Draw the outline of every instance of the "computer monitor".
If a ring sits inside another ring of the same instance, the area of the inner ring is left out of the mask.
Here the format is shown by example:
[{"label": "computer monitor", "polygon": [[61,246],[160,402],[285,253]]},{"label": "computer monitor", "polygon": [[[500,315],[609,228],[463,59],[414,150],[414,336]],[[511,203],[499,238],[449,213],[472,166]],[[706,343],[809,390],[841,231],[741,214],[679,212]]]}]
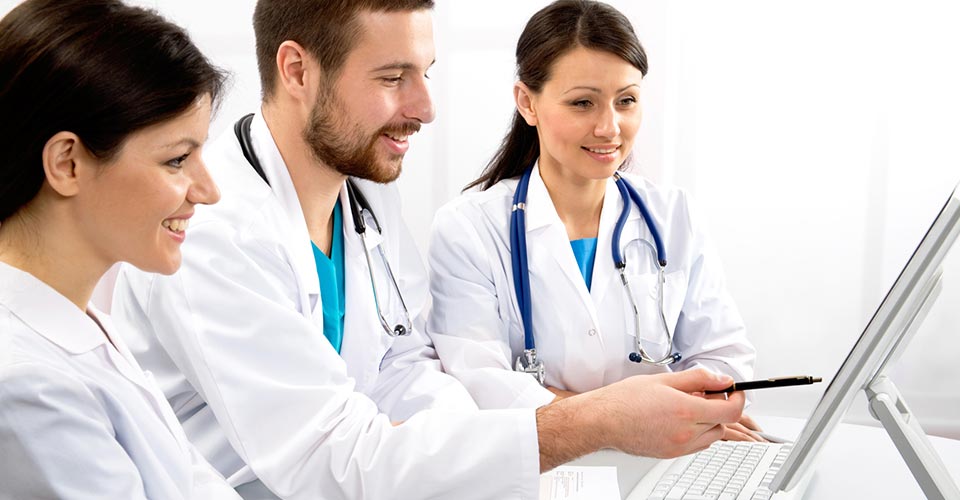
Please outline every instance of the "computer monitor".
[{"label": "computer monitor", "polygon": [[[881,422],[891,436],[927,497],[940,498],[943,492],[957,492],[956,488],[919,426],[893,385],[884,375],[885,368],[907,344],[940,290],[941,263],[960,232],[960,185],[952,193],[832,380],[795,443],[791,452],[769,487],[775,492],[792,489],[811,468],[819,451],[860,390],[866,391],[871,411]],[[884,393],[887,397],[877,398],[878,393]]]}]

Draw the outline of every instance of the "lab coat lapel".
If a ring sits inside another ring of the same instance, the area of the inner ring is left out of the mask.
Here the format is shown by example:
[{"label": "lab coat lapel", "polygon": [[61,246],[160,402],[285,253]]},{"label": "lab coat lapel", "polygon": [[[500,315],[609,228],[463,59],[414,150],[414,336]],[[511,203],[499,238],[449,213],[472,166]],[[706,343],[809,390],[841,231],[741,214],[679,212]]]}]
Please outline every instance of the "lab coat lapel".
[{"label": "lab coat lapel", "polygon": [[[556,211],[555,207],[536,166],[532,173],[529,185],[526,208],[527,216],[528,261],[532,272],[538,272],[545,277],[559,274],[566,278],[565,288],[572,295],[568,302],[572,304],[576,299],[586,308],[594,325],[598,324],[597,313],[573,254],[565,227]],[[558,296],[562,289],[549,290],[550,297]],[[531,289],[531,293],[535,298],[539,292]]]},{"label": "lab coat lapel", "polygon": [[271,188],[279,204],[285,215],[284,219],[287,224],[285,235],[287,240],[284,246],[290,253],[291,264],[297,279],[299,288],[306,295],[308,303],[304,305],[303,313],[311,317],[313,322],[319,326],[322,332],[322,314],[314,314],[320,306],[320,295],[319,281],[310,238],[301,206],[286,165],[261,114],[256,114],[251,124],[251,136],[255,149]]},{"label": "lab coat lapel", "polygon": [[96,319],[111,340],[116,349],[110,348],[106,350],[111,362],[124,377],[139,387],[143,393],[145,398],[155,411],[162,419],[168,432],[173,436],[183,451],[189,452],[185,445],[187,441],[181,429],[179,422],[165,399],[160,399],[163,394],[149,372],[145,372],[136,361],[133,355],[113,326],[110,317],[88,305],[88,313]]}]

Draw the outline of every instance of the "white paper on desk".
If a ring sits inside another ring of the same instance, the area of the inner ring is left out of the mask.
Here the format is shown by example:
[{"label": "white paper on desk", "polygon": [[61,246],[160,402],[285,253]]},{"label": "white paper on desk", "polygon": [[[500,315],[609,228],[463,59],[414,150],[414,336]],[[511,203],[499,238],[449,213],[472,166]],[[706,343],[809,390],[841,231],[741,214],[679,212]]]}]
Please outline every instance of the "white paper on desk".
[{"label": "white paper on desk", "polygon": [[621,500],[616,467],[610,466],[560,466],[540,476],[540,491],[539,500]]}]

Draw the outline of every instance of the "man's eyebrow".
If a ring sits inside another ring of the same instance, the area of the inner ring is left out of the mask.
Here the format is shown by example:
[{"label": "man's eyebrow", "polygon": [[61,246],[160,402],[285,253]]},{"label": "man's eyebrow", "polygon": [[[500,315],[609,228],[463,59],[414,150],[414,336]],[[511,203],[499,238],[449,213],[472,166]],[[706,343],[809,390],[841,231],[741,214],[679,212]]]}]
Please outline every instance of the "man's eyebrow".
[{"label": "man's eyebrow", "polygon": [[[388,63],[373,69],[372,72],[377,72],[391,70],[411,71],[417,69],[416,65],[410,62],[396,61],[398,62],[394,62]],[[428,65],[427,70],[435,64],[436,60],[434,60]]]}]

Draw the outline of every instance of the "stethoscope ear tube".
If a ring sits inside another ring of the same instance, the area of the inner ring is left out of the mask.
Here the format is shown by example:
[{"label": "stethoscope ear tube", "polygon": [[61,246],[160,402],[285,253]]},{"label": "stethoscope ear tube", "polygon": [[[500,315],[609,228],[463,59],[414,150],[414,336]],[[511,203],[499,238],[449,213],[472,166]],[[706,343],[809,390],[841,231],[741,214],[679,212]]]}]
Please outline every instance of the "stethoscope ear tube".
[{"label": "stethoscope ear tube", "polygon": [[[661,268],[665,268],[667,265],[666,253],[662,238],[657,227],[642,198],[633,186],[627,182],[619,174],[615,174],[616,182],[620,190],[622,195],[626,192],[636,205],[645,221],[654,241],[656,248],[658,262]],[[619,240],[619,234],[617,234],[615,239]],[[615,247],[619,250],[619,244]],[[623,196],[626,202],[627,197]],[[627,202],[623,204],[629,205]]]},{"label": "stethoscope ear tube", "polygon": [[622,200],[624,200],[623,207],[614,229],[611,248],[613,260],[616,268],[621,270],[626,267],[626,263],[621,253],[620,246],[621,235],[627,221],[631,208],[631,204],[627,202],[629,196],[619,174],[615,174],[616,185],[621,195]]}]

